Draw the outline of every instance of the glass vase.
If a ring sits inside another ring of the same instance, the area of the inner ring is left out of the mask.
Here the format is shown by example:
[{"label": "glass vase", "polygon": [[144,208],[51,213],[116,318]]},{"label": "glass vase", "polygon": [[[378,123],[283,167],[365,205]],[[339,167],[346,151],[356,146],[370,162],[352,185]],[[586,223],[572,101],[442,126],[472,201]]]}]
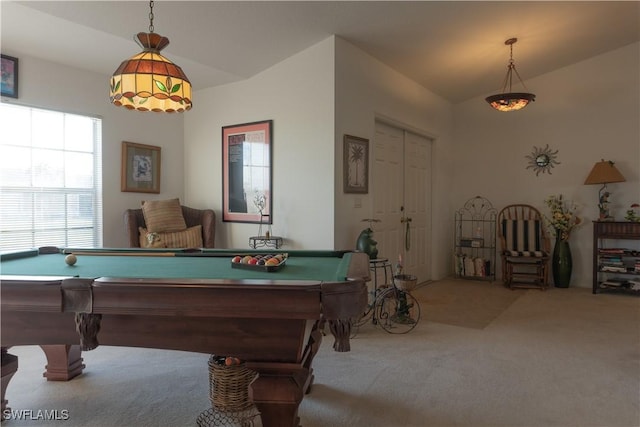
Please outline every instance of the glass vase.
[{"label": "glass vase", "polygon": [[557,236],[561,235],[559,230],[556,230],[556,240],[553,252],[552,261],[552,271],[555,287],[562,288],[568,288],[569,286],[572,272],[572,256],[568,239],[563,239]]}]

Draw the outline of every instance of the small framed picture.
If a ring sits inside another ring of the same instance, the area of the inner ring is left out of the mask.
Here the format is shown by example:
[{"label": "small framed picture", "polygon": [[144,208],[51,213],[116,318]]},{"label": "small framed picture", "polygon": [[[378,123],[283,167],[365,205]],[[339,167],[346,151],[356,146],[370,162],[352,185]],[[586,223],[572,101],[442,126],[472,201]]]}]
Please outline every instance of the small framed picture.
[{"label": "small framed picture", "polygon": [[161,159],[161,147],[122,141],[122,148],[121,187],[121,192],[160,193]]},{"label": "small framed picture", "polygon": [[360,193],[364,194],[368,193],[369,141],[370,140],[349,135],[344,135],[344,158],[343,163],[344,175],[343,179],[344,183],[343,188],[345,193]]},{"label": "small framed picture", "polygon": [[13,98],[18,98],[18,58],[17,58],[2,54],[1,57],[1,74],[0,95]]}]

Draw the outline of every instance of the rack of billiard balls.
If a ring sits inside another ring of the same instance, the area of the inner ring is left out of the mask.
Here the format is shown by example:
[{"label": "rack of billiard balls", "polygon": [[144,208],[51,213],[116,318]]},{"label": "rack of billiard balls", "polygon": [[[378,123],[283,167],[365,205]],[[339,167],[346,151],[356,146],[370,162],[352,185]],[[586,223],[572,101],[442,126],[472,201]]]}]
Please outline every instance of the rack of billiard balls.
[{"label": "rack of billiard balls", "polygon": [[248,255],[237,255],[232,258],[232,263],[237,264],[241,264],[263,266],[277,266],[281,264],[286,261],[287,255],[282,253],[277,254],[268,254],[262,255],[258,254]]}]

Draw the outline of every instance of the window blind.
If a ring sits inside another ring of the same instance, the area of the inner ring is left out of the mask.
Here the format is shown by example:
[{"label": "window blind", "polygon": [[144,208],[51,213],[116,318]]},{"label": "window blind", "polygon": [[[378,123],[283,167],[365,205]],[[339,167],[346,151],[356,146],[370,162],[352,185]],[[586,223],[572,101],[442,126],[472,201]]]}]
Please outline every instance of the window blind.
[{"label": "window blind", "polygon": [[47,246],[72,247],[102,247],[102,222],[101,119],[92,117],[0,103],[0,250],[4,251]]}]

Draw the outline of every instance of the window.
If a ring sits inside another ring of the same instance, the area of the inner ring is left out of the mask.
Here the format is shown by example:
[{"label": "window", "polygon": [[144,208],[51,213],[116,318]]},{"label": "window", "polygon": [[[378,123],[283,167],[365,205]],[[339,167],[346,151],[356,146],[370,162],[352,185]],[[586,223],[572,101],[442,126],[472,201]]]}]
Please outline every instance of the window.
[{"label": "window", "polygon": [[45,246],[74,247],[102,247],[102,185],[101,162],[101,120],[96,118],[0,103],[0,250],[4,251]]}]

